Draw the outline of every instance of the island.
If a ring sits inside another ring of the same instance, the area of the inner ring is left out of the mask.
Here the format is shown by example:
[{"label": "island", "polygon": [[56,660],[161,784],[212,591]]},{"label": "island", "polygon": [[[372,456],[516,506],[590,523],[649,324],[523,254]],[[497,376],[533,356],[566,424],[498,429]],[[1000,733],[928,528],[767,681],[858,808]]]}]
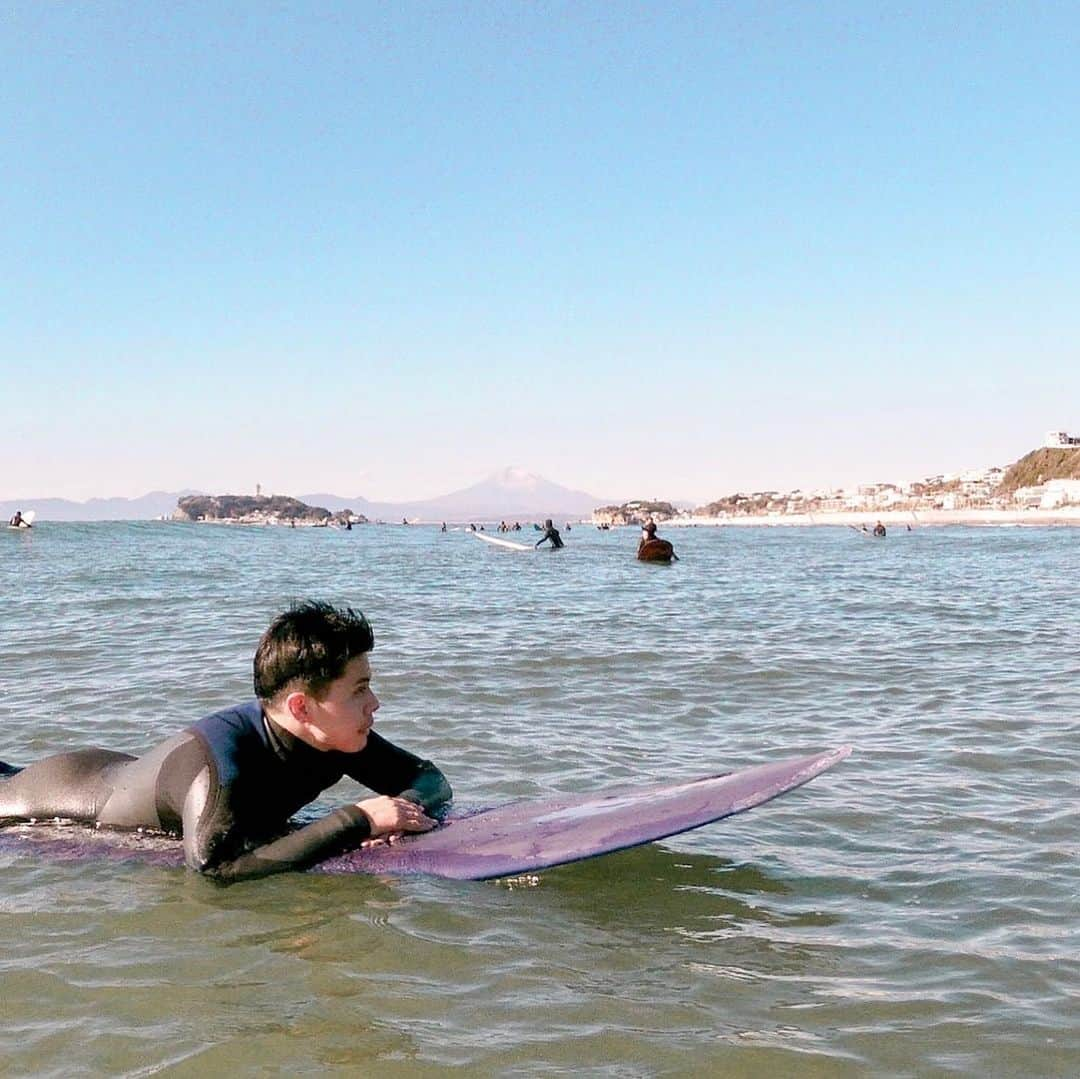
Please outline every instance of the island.
[{"label": "island", "polygon": [[593,522],[601,526],[620,526],[634,524],[643,524],[650,519],[657,521],[670,520],[680,515],[680,511],[669,501],[643,500],[633,500],[626,503],[601,507],[593,511]]},{"label": "island", "polygon": [[367,518],[348,509],[333,513],[324,507],[311,506],[297,499],[285,496],[251,496],[226,494],[217,496],[195,495],[180,498],[172,515],[174,521],[240,524],[253,525],[282,525],[292,527],[350,527],[354,524],[367,524]]}]

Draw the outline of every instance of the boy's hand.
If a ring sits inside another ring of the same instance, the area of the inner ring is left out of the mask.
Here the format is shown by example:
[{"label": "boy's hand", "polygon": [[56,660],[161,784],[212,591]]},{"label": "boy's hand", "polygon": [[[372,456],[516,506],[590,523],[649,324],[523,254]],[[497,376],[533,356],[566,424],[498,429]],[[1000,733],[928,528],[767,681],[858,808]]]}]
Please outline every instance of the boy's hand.
[{"label": "boy's hand", "polygon": [[371,838],[388,837],[393,834],[426,832],[435,827],[436,821],[426,815],[423,808],[406,799],[383,796],[379,796],[358,802],[357,806],[368,817],[371,827]]}]

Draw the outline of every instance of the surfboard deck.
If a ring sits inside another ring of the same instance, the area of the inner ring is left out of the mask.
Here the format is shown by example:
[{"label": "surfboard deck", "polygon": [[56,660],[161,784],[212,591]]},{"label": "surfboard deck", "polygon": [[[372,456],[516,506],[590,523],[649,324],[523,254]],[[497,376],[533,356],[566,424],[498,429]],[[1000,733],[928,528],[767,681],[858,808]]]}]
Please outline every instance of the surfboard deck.
[{"label": "surfboard deck", "polygon": [[639,545],[636,557],[639,561],[670,563],[674,556],[673,544],[666,540],[654,538],[642,541]]},{"label": "surfboard deck", "polygon": [[[518,875],[606,854],[689,831],[753,808],[805,784],[850,755],[851,746],[812,755],[785,759],[727,774],[713,775],[677,783],[623,786],[587,794],[574,794],[517,803],[451,818],[431,833],[405,838],[395,844],[354,850],[319,863],[310,871],[330,874],[425,875],[461,880],[481,880]],[[75,824],[41,823],[0,827],[0,855],[16,854],[55,860],[130,860],[163,866],[182,866],[180,840],[103,830]]]},{"label": "surfboard deck", "polygon": [[535,549],[530,546],[479,532],[471,533],[478,539],[490,544],[517,551],[531,551]]}]

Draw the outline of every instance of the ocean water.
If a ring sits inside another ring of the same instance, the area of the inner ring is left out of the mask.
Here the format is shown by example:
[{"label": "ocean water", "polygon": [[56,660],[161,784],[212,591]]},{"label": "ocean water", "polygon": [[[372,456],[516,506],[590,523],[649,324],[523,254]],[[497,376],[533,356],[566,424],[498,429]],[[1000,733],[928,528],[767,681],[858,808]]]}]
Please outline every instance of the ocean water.
[{"label": "ocean water", "polygon": [[[682,778],[850,743],[853,756],[806,787],[748,813],[678,838],[509,882],[470,883],[294,874],[222,888],[182,871],[130,864],[48,863],[10,852],[0,857],[0,1074],[15,1076],[383,1075],[1074,1076],[1080,1073],[1080,529],[928,528],[869,541],[845,528],[669,530],[682,561],[667,568],[635,562],[636,531],[573,527],[565,551],[517,554],[427,527],[363,526],[348,532],[143,523],[41,524],[31,533],[0,534],[0,759],[19,763],[81,744],[140,752],[209,711],[250,695],[250,656],[261,629],[291,599],[313,596],[362,607],[373,623],[380,731],[445,769],[463,806],[632,782]],[[323,796],[322,809],[358,796],[346,782]]]}]

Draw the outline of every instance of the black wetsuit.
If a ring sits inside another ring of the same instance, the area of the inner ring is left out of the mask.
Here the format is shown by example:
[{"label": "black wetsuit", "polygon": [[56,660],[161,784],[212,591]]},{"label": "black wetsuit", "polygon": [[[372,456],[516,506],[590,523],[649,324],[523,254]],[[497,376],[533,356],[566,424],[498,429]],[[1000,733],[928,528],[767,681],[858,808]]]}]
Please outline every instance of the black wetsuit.
[{"label": "black wetsuit", "polygon": [[545,529],[544,534],[533,546],[537,547],[545,541],[550,540],[552,544],[552,548],[556,549],[564,547],[559,531],[552,526]]},{"label": "black wetsuit", "polygon": [[289,817],[347,774],[380,794],[404,797],[431,811],[449,800],[452,791],[439,769],[370,732],[365,749],[353,754],[316,750],[268,720],[257,699],[209,716],[138,758],[110,750],[84,749],[49,757],[0,781],[0,821],[60,817],[129,829],[139,828],[182,833],[186,865],[224,882],[305,867],[370,836],[370,821],[356,805],[342,805],[322,818],[286,833]]}]

